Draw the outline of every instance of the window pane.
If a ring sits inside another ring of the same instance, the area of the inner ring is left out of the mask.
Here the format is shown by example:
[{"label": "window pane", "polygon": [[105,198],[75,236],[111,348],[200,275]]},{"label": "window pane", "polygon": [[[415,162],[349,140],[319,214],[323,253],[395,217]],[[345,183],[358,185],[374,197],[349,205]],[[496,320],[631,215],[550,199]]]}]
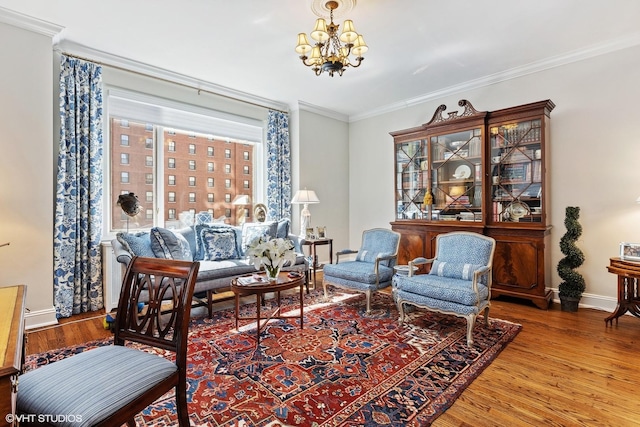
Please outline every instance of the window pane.
[{"label": "window pane", "polygon": [[[238,193],[247,194],[247,189],[253,188],[253,176],[244,173],[241,179],[234,173],[252,171],[252,161],[246,160],[247,154],[256,149],[255,145],[185,130],[173,129],[127,120],[127,127],[121,126],[122,120],[111,116],[110,120],[111,180],[112,195],[133,192],[138,197],[141,208],[140,213],[134,217],[125,216],[116,199],[107,201],[111,215],[111,231],[126,230],[128,221],[128,230],[147,229],[156,226],[172,228],[181,226],[180,213],[207,211],[217,218],[225,215],[228,224],[235,225],[238,219],[233,213],[237,211],[231,203]],[[216,150],[224,150],[225,168],[215,167],[214,161],[208,161],[205,166],[197,167],[198,158],[196,153],[206,153],[212,157]],[[224,189],[217,195],[214,186],[216,178],[224,180]],[[247,209],[250,217],[253,210]],[[247,158],[255,157],[251,153]]]}]

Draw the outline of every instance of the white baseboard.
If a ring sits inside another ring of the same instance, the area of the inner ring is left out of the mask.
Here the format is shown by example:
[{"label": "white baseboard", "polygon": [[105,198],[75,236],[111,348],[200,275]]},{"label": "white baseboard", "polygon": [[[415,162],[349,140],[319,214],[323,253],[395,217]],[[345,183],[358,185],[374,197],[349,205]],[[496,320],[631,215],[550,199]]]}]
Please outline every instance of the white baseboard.
[{"label": "white baseboard", "polygon": [[[610,313],[614,311],[617,305],[617,299],[612,297],[608,297],[600,295],[587,293],[583,293],[578,307],[590,308],[605,311]],[[558,289],[551,289],[553,292],[553,302],[559,304],[560,300],[558,296]]]},{"label": "white baseboard", "polygon": [[51,308],[43,310],[33,311],[26,312],[24,317],[25,321],[25,329],[31,329],[46,326],[54,325],[58,324],[55,307],[51,307]]}]

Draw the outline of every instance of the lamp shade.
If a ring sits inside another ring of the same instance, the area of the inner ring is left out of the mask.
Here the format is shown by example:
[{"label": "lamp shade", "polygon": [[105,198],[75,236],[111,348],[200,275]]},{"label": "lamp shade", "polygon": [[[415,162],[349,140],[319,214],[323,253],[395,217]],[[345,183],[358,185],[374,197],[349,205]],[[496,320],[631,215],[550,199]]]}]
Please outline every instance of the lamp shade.
[{"label": "lamp shade", "polygon": [[247,195],[237,195],[232,202],[232,205],[249,205],[250,203],[250,197]]},{"label": "lamp shade", "polygon": [[296,204],[307,204],[318,203],[320,202],[314,190],[309,190],[305,189],[303,190],[298,190],[295,194],[291,202],[291,203]]}]

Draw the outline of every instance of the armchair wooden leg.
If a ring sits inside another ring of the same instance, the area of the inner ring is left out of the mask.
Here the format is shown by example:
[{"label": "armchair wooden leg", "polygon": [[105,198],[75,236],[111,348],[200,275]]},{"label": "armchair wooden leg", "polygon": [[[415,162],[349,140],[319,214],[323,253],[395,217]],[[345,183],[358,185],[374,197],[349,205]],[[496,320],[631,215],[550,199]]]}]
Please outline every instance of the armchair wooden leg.
[{"label": "armchair wooden leg", "polygon": [[366,299],[366,314],[370,314],[371,310],[371,303],[372,293],[370,290],[366,290],[368,291],[365,291]]},{"label": "armchair wooden leg", "polygon": [[[329,298],[327,290],[327,284],[323,279],[322,283],[324,294],[325,299],[327,299]],[[315,287],[315,284],[314,285]]]},{"label": "armchair wooden leg", "polygon": [[490,307],[487,306],[484,310],[484,322],[486,327],[488,327],[490,326],[489,319],[489,313]]},{"label": "armchair wooden leg", "polygon": [[467,345],[470,346],[473,344],[473,339],[472,335],[475,322],[477,316],[473,314],[469,314],[471,315],[466,316],[467,322],[467,336],[466,334],[467,341]]}]

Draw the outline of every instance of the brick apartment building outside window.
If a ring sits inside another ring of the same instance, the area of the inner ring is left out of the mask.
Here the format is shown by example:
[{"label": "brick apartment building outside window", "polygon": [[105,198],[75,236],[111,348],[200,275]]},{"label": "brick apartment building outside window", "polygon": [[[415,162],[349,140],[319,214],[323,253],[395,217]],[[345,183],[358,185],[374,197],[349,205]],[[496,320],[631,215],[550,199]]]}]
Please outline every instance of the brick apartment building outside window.
[{"label": "brick apartment building outside window", "polygon": [[[208,210],[216,219],[225,216],[228,224],[235,224],[239,208],[231,204],[236,195],[245,194],[252,196],[253,178],[248,172],[254,169],[252,162],[255,145],[221,139],[187,130],[164,128],[147,123],[140,123],[133,120],[110,117],[111,160],[111,190],[112,198],[117,199],[117,195],[132,192],[137,196],[142,207],[141,213],[129,222],[130,229],[142,229],[177,223],[179,213],[187,211],[193,213]],[[110,230],[125,230],[127,217],[122,215],[122,209],[111,199],[110,208],[112,221]],[[214,187],[216,178],[225,185],[223,189]],[[217,158],[215,153],[225,153]],[[236,176],[236,171],[242,175]]]}]

